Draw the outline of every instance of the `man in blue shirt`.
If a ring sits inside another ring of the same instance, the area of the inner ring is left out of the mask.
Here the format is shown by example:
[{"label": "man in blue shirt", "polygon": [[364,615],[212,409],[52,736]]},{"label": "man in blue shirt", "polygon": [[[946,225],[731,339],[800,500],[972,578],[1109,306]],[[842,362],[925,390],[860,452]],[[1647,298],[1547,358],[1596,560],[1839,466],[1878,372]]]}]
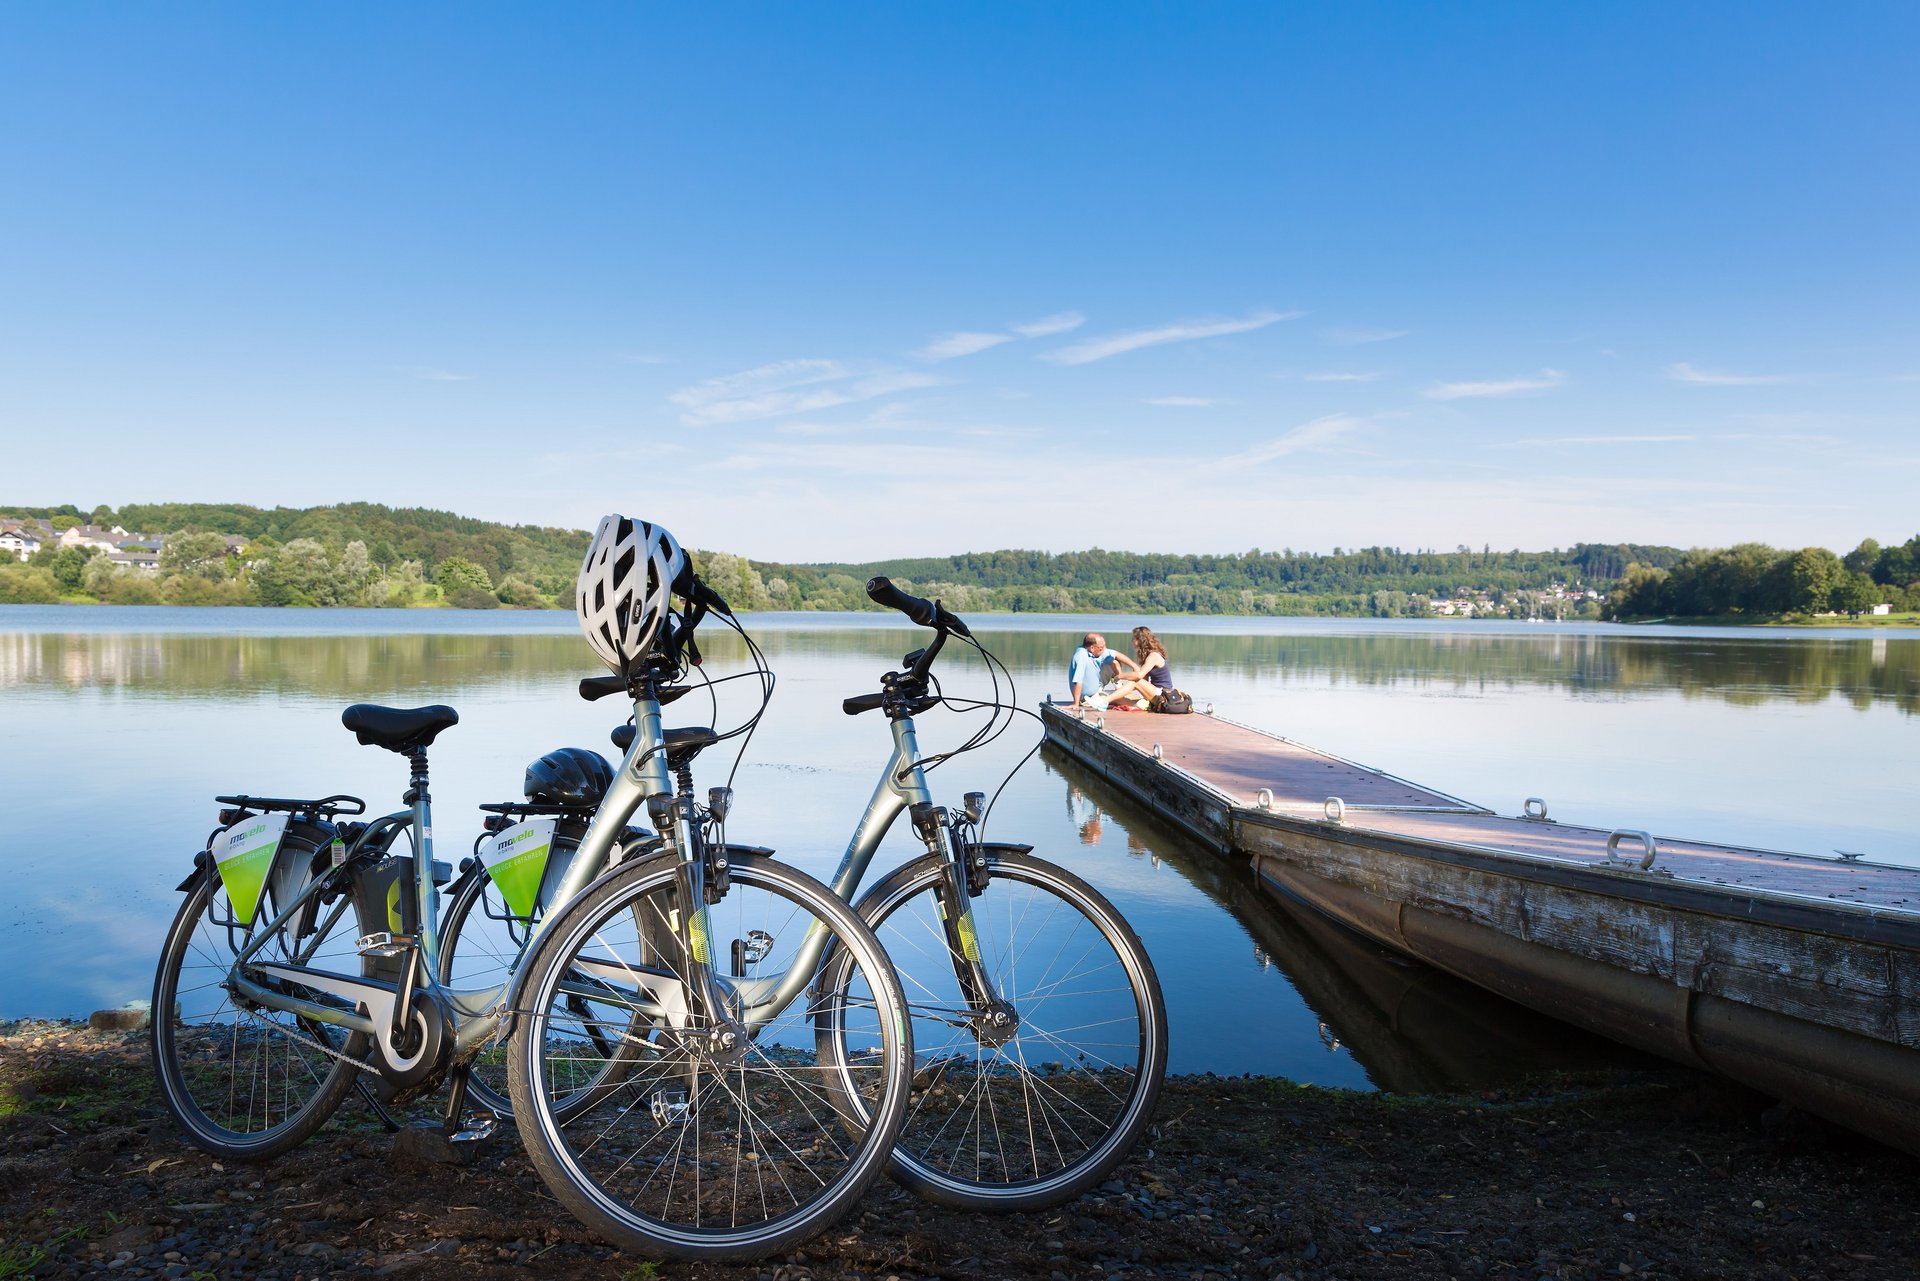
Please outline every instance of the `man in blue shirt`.
[{"label": "man in blue shirt", "polygon": [[1108,658],[1104,636],[1090,632],[1084,636],[1082,646],[1074,651],[1069,666],[1069,679],[1072,696],[1072,707],[1078,709],[1085,699],[1096,693],[1102,685],[1100,670],[1102,665]]}]

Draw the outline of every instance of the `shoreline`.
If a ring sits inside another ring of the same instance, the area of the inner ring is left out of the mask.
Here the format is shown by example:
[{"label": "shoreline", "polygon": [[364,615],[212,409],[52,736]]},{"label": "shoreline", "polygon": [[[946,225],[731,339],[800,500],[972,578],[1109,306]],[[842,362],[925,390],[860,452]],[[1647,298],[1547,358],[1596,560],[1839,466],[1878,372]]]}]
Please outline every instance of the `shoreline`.
[{"label": "shoreline", "polygon": [[[1855,630],[1920,632],[1920,614],[1824,618],[1793,615],[1743,617],[1713,616],[1642,619],[1540,619],[1443,615],[1381,617],[1361,614],[1309,613],[1228,614],[1187,612],[1166,614],[1143,611],[1035,611],[974,609],[968,616],[996,620],[1088,620],[1153,619],[1167,631],[1177,631],[1180,623],[1222,624],[1247,621],[1263,627],[1287,623],[1345,626],[1378,625],[1388,628],[1423,628],[1508,630],[1590,628],[1641,631],[1648,629],[1747,629],[1777,631]],[[574,617],[570,609],[502,605],[491,609],[464,609],[442,603],[404,606],[205,605],[159,602],[135,604],[66,599],[58,602],[0,602],[0,624],[11,610],[119,611],[182,610],[197,612],[220,610],[312,618],[369,615],[395,618],[523,619]],[[874,607],[854,610],[739,610],[742,619],[801,620],[835,617],[872,617],[875,626],[913,626],[888,622],[894,611]]]},{"label": "shoreline", "polygon": [[401,1276],[433,1281],[542,1278],[844,1279],[993,1278],[1496,1278],[1911,1277],[1920,1266],[1908,1195],[1920,1162],[1686,1068],[1584,1073],[1475,1094],[1402,1096],[1300,1086],[1276,1077],[1170,1077],[1151,1134],[1106,1183],[1078,1201],[1046,1213],[998,1216],[964,1214],[918,1202],[883,1179],[839,1226],[779,1259],[741,1265],[648,1263],[599,1244],[550,1199],[506,1127],[464,1166],[421,1164],[352,1099],[321,1134],[281,1160],[257,1168],[219,1162],[183,1143],[154,1093],[143,1032],[98,1032],[68,1021],[0,1021],[0,1276],[228,1277],[272,1281],[341,1276]]}]

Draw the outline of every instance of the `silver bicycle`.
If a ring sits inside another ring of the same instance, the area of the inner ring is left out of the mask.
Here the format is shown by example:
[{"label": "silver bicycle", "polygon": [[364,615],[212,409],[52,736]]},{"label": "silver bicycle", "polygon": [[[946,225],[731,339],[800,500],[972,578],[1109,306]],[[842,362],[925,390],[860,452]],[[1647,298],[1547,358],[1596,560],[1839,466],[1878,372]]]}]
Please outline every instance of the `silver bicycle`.
[{"label": "silver bicycle", "polygon": [[[879,880],[855,907],[881,940],[906,992],[916,1050],[914,1089],[890,1170],[900,1182],[930,1199],[974,1210],[1030,1210],[1062,1203],[1097,1183],[1123,1158],[1150,1120],[1164,1076],[1168,1042],[1164,1002],[1149,955],[1120,913],[1086,881],[1020,845],[980,840],[984,796],[970,793],[957,811],[934,805],[913,717],[941,703],[931,669],[951,635],[977,647],[963,621],[876,578],[868,594],[936,631],[932,642],[882,678],[880,691],[844,700],[848,715],[881,710],[889,720],[892,752],[832,879],[833,892],[853,902],[888,830],[905,813],[927,852]],[[542,914],[542,895],[516,906],[478,859],[456,881],[443,956],[451,972],[477,983],[511,973]],[[714,937],[733,978],[767,981],[784,967],[767,949],[787,935],[728,907],[730,927]],[[562,816],[555,834],[555,860],[574,857],[581,829]],[[473,1092],[508,1073],[492,1050],[475,1064]],[[629,828],[612,848],[646,851],[652,834]],[[583,682],[583,695],[608,688],[608,677]],[[615,744],[628,747],[635,725],[615,733]],[[716,793],[711,808],[723,813],[729,797]]]},{"label": "silver bicycle", "polygon": [[[715,1259],[759,1258],[813,1236],[848,1210],[884,1166],[904,1118],[913,1063],[900,984],[870,928],[829,888],[760,852],[724,842],[724,805],[695,803],[689,765],[718,736],[710,729],[664,730],[660,705],[682,675],[680,652],[693,627],[684,621],[630,677],[611,678],[633,701],[634,738],[537,926],[521,965],[499,983],[461,988],[444,983],[437,887],[451,870],[434,860],[427,747],[459,718],[452,708],[353,707],[342,718],[361,740],[409,759],[407,808],[368,823],[334,821],[365,809],[356,799],[221,798],[229,806],[182,888],[187,895],[164,944],[152,1003],[154,1063],[167,1106],[195,1143],[225,1157],[266,1160],[310,1137],[361,1080],[392,1102],[448,1086],[447,1129],[457,1141],[481,1136],[490,1121],[465,1109],[472,1066],[489,1042],[507,1038],[506,1083],[523,1142],[557,1198],[619,1245],[655,1256]],[[625,850],[631,819],[644,804],[659,834],[658,853]],[[734,932],[733,966],[715,964],[715,940]]]},{"label": "silver bicycle", "polygon": [[906,991],[916,1055],[914,1089],[890,1169],[898,1181],[935,1201],[972,1209],[1031,1210],[1059,1204],[1094,1186],[1123,1159],[1151,1119],[1166,1069],[1166,1010],[1152,962],[1134,931],[1106,898],[1074,873],[1034,855],[1031,846],[980,840],[985,794],[968,793],[959,811],[934,805],[913,717],[945,701],[930,671],[949,637],[960,637],[993,663],[962,621],[938,604],[902,592],[885,578],[874,578],[867,595],[935,632],[931,644],[906,656],[904,670],[885,673],[878,691],[844,700],[847,715],[882,710],[889,723],[893,749],[831,882],[835,893],[852,900],[888,828],[904,812],[928,852],[885,876],[857,902],[857,910],[885,947]]}]

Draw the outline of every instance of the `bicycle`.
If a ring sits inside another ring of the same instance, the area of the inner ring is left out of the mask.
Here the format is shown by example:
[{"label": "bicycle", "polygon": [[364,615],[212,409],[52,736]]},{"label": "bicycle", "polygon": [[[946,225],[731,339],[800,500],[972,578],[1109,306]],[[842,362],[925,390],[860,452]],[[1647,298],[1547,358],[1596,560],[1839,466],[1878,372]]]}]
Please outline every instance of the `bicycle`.
[{"label": "bicycle", "polygon": [[[1032,855],[1030,846],[979,840],[984,794],[970,793],[958,813],[933,806],[912,716],[946,700],[930,688],[930,670],[950,634],[976,645],[964,623],[939,605],[906,595],[880,577],[867,587],[870,597],[936,630],[934,642],[904,659],[907,670],[883,676],[881,691],[844,700],[848,715],[884,708],[892,725],[893,753],[831,882],[834,893],[851,902],[891,824],[905,812],[928,851],[876,883],[854,908],[881,939],[908,998],[916,1058],[913,1096],[889,1172],[904,1186],[936,1202],[974,1210],[1032,1210],[1061,1204],[1099,1182],[1126,1154],[1149,1122],[1164,1076],[1168,1040],[1164,1002],[1149,955],[1121,914],[1095,888],[1065,869]],[[480,964],[511,970],[516,943],[542,912],[538,895],[524,912],[496,891],[485,867],[467,866],[454,896],[461,924],[486,922]],[[780,972],[758,949],[770,932],[742,920],[733,932],[735,970],[750,960],[757,975]],[[633,726],[615,731],[615,745],[629,745]],[[450,937],[448,956],[468,946]],[[555,849],[567,842],[562,819]]]},{"label": "bicycle", "polygon": [[855,906],[881,939],[907,992],[916,1052],[915,1090],[890,1170],[897,1181],[934,1201],[962,1208],[1031,1211],[1071,1200],[1099,1182],[1123,1159],[1150,1121],[1164,1078],[1167,1053],[1166,1007],[1150,957],[1125,918],[1088,882],[1020,845],[979,839],[987,810],[984,793],[968,793],[958,812],[934,805],[924,771],[954,754],[922,758],[913,716],[947,701],[930,672],[949,636],[959,636],[994,664],[963,621],[935,602],[908,595],[880,576],[867,584],[868,597],[935,631],[933,642],[903,658],[905,670],[885,673],[879,691],[844,699],[846,715],[882,710],[889,721],[893,750],[830,883],[835,893],[851,900],[888,828],[904,812],[928,852],[886,875]]},{"label": "bicycle", "polygon": [[[367,823],[334,821],[366,812],[359,798],[219,798],[229,807],[181,888],[188,893],[164,943],[152,1004],[152,1052],[166,1105],[196,1144],[222,1156],[263,1161],[310,1137],[365,1075],[388,1101],[412,1099],[449,1082],[444,1124],[457,1142],[482,1137],[491,1122],[465,1112],[472,1062],[488,1039],[507,1038],[508,1092],[530,1157],[557,1196],[585,1221],[625,1247],[668,1258],[754,1258],[806,1239],[844,1214],[884,1166],[907,1105],[912,1050],[899,983],[870,929],[825,886],[763,853],[725,844],[723,806],[695,804],[690,761],[722,736],[707,728],[663,730],[660,716],[703,608],[672,614],[657,646],[651,628],[622,673],[590,683],[596,695],[620,687],[633,698],[635,737],[576,849],[518,971],[504,984],[461,990],[442,983],[437,889],[451,870],[434,860],[427,748],[459,719],[452,708],[349,707],[341,719],[362,741],[408,758],[407,808]],[[780,989],[714,973],[711,910],[720,905],[779,927],[787,947],[755,939],[756,958],[782,964]],[[660,852],[604,866],[643,802],[659,828]],[[826,954],[839,966],[831,994],[810,979]],[[403,833],[411,852],[391,853]]]}]

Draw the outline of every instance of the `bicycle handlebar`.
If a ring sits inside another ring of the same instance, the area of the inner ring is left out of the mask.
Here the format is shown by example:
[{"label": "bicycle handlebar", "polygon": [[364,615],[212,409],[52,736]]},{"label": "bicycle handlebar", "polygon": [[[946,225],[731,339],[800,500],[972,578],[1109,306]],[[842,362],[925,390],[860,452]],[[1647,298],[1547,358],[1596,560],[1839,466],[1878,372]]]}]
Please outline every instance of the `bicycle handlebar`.
[{"label": "bicycle handlebar", "polygon": [[[631,687],[627,679],[616,675],[582,677],[579,683],[580,697],[590,702],[618,693],[625,692]],[[669,704],[690,691],[692,686],[681,685],[657,690],[658,701],[663,705]]]},{"label": "bicycle handlebar", "polygon": [[869,598],[877,604],[900,611],[917,624],[970,638],[970,631],[964,622],[937,602],[903,592],[884,576],[877,576],[869,580],[866,589]]}]

